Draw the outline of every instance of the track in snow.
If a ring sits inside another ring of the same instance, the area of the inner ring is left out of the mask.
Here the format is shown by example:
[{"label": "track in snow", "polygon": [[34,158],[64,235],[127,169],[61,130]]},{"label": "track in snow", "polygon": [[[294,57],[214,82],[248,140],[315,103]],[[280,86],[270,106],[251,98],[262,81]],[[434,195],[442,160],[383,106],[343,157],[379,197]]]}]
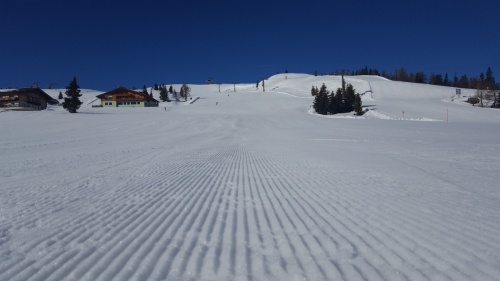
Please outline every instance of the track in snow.
[{"label": "track in snow", "polygon": [[[95,143],[68,139],[46,143],[47,149],[53,153],[62,148],[70,155],[47,155],[26,161],[7,158],[14,166],[24,164],[33,176],[22,178],[16,169],[3,166],[2,187],[0,237],[0,280],[317,280],[499,280],[500,229],[498,225],[499,193],[484,183],[493,178],[494,169],[482,169],[483,184],[462,176],[460,171],[499,161],[495,154],[483,152],[493,148],[494,134],[488,135],[480,150],[467,151],[469,140],[459,141],[452,150],[434,134],[450,129],[443,124],[404,124],[400,127],[388,127],[379,120],[346,120],[338,121],[285,110],[276,114],[197,113],[184,121],[198,134],[171,123],[164,128],[159,122],[153,134],[128,134],[129,140],[123,140],[118,131],[106,133],[113,121],[98,129],[103,136],[88,138],[105,146],[102,151],[90,152]],[[289,96],[277,95],[268,97],[268,104],[288,102]],[[75,141],[81,148],[79,162],[73,162],[72,145]],[[55,177],[53,171],[65,168],[74,174]],[[158,120],[163,113],[148,113],[147,118]],[[445,165],[454,165],[458,170],[438,170]],[[220,103],[218,110],[232,101],[228,98]],[[15,140],[5,145],[17,146]],[[52,159],[52,168],[45,160]],[[171,146],[172,139],[180,144]],[[199,104],[211,102],[200,99]],[[480,161],[475,157],[484,153]]]}]

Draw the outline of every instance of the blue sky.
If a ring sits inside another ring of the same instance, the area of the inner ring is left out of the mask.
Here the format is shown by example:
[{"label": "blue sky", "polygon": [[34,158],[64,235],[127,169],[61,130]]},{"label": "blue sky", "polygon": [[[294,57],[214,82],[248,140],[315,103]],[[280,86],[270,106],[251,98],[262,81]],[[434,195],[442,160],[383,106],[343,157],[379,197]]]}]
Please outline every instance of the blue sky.
[{"label": "blue sky", "polygon": [[75,75],[81,87],[100,90],[108,90],[118,86],[139,87],[143,85],[181,83],[200,84],[210,77],[220,83],[251,83],[279,72],[326,73],[342,69],[356,70],[365,66],[391,72],[402,66],[409,71],[421,71],[440,74],[477,76],[491,66],[495,78],[500,79],[500,4],[498,0],[457,1],[365,1],[323,1],[223,0],[205,1],[189,0],[177,1],[127,0],[77,0],[71,1],[49,0],[0,0],[0,87],[25,87],[39,81],[42,87],[52,83],[63,89]]}]

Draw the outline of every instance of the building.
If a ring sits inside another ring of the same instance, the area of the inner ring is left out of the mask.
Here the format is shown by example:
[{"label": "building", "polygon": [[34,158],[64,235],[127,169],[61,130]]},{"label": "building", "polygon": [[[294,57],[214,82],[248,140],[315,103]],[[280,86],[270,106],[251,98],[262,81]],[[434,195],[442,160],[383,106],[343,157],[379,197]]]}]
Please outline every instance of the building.
[{"label": "building", "polygon": [[159,101],[153,98],[147,93],[140,92],[128,89],[123,87],[120,87],[97,96],[95,96],[101,100],[101,107],[156,107],[159,105]]},{"label": "building", "polygon": [[32,88],[25,88],[4,90],[0,90],[0,109],[9,110],[42,110],[47,108],[47,104],[57,103],[57,101],[55,100],[42,90],[36,86]]}]

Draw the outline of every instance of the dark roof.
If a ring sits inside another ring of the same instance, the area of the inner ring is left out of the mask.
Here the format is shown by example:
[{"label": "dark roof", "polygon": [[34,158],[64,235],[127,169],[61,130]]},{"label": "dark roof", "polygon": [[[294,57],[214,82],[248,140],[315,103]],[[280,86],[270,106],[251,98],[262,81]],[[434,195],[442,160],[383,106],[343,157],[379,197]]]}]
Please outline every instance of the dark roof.
[{"label": "dark roof", "polygon": [[155,99],[150,97],[150,95],[141,91],[137,91],[133,90],[123,87],[119,87],[112,90],[101,94],[96,96],[98,98],[103,98],[107,95],[113,95],[122,94],[131,93],[135,94],[140,95],[146,98],[146,100],[151,101],[151,100],[154,101],[158,102],[159,101]]},{"label": "dark roof", "polygon": [[37,87],[32,87],[34,88],[24,88],[14,89],[6,91],[1,91],[0,93],[14,94],[25,93],[37,93],[39,94],[48,101],[53,100],[53,98],[46,93],[44,91]]}]

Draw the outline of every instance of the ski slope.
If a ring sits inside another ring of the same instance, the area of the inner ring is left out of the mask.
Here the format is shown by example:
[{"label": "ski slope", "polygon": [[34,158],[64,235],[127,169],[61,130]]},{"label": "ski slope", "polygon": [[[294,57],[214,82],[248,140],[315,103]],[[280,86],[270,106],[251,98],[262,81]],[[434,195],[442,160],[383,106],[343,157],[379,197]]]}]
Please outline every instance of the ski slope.
[{"label": "ski slope", "polygon": [[[500,190],[498,186],[500,110],[473,107],[460,101],[451,101],[452,88],[396,82],[372,76],[345,77],[360,92],[365,92],[362,103],[371,110],[364,116],[356,118],[349,114],[326,116],[311,115],[310,87],[325,83],[330,90],[340,86],[341,77],[280,74],[265,80],[266,93],[254,84],[220,85],[195,85],[191,85],[194,102],[163,103],[157,108],[91,108],[92,102],[98,91],[82,90],[84,104],[77,114],[69,114],[57,106],[38,112],[0,111],[0,280],[398,280],[500,280]],[[47,90],[56,98],[60,90]],[[446,108],[450,117],[446,123]]]}]

